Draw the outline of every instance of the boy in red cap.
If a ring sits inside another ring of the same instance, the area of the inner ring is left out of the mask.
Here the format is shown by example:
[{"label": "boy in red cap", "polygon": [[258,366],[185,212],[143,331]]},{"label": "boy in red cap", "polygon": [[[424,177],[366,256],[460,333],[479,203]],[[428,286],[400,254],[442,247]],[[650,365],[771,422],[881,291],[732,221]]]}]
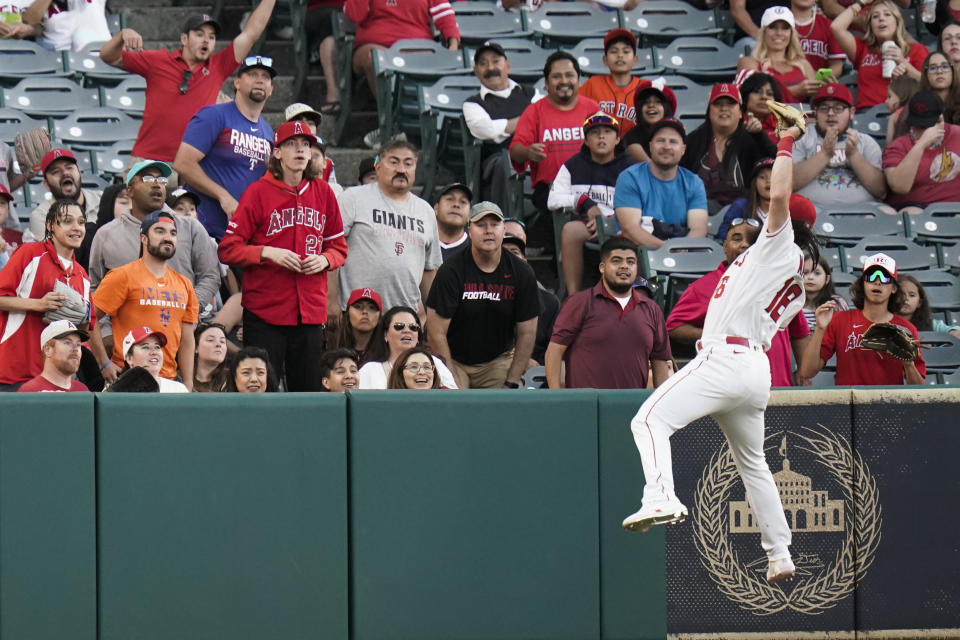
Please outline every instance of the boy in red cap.
[{"label": "boy in red cap", "polygon": [[636,113],[634,95],[641,83],[640,79],[632,75],[632,71],[638,60],[637,53],[637,40],[633,33],[626,29],[618,28],[608,32],[604,39],[604,52],[602,60],[609,70],[609,75],[596,75],[589,78],[579,89],[579,94],[594,99],[600,104],[601,110],[617,119],[619,123],[619,134],[621,138],[635,125]]},{"label": "boy in red cap", "polygon": [[267,174],[247,188],[219,246],[220,260],[227,264],[244,267],[242,290],[244,345],[264,347],[279,375],[285,374],[287,391],[323,391],[318,359],[324,348],[324,324],[326,320],[327,271],[342,266],[346,259],[347,249],[339,207],[331,187],[316,175],[311,164],[311,149],[318,141],[303,122],[295,121],[282,124],[276,132]]}]

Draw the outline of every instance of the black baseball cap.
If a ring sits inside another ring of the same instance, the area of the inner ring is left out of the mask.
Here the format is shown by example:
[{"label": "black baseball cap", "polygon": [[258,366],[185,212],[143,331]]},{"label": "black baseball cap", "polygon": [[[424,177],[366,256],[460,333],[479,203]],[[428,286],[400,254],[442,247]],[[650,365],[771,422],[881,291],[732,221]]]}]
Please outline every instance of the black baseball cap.
[{"label": "black baseball cap", "polygon": [[451,191],[456,190],[460,190],[464,192],[468,200],[472,202],[473,198],[472,191],[464,184],[459,182],[455,182],[442,187],[435,197],[434,204],[435,204],[445,195]]},{"label": "black baseball cap", "polygon": [[503,243],[505,244],[510,243],[514,244],[520,248],[521,252],[525,254],[525,248],[526,246],[524,240],[518,236],[510,233],[504,233]]},{"label": "black baseball cap", "polygon": [[238,76],[253,68],[261,68],[267,70],[272,79],[279,75],[273,66],[273,58],[265,56],[254,55],[246,57],[237,72]]},{"label": "black baseball cap", "polygon": [[370,157],[367,157],[361,160],[358,167],[358,177],[357,182],[361,184],[365,175],[371,172],[375,171],[375,166],[377,158],[375,155]]},{"label": "black baseball cap", "polygon": [[936,124],[943,112],[943,103],[939,96],[932,91],[925,90],[917,92],[910,100],[908,104],[908,114],[905,121],[907,126],[922,128],[928,128]]},{"label": "black baseball cap", "polygon": [[507,57],[504,48],[496,42],[486,41],[474,52],[474,61],[475,65],[478,64],[480,56],[486,51],[493,51],[503,57]]},{"label": "black baseball cap", "polygon": [[190,31],[199,29],[203,25],[208,24],[212,26],[217,36],[219,36],[222,30],[220,25],[211,15],[200,13],[189,15],[182,29],[182,33],[187,33]]},{"label": "black baseball cap", "polygon": [[665,127],[670,127],[677,131],[681,135],[681,139],[685,142],[685,135],[686,137],[685,129],[680,121],[673,118],[663,118],[650,126],[650,135],[651,137],[657,133],[661,129]]}]

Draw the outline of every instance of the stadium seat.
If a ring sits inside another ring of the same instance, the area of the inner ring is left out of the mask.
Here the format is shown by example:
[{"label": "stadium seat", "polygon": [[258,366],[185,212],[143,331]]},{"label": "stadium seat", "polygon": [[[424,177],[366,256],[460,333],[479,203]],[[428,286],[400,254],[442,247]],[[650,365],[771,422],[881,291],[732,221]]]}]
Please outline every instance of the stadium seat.
[{"label": "stadium seat", "polygon": [[685,2],[674,0],[649,0],[631,10],[623,12],[622,17],[624,27],[638,34],[640,42],[647,46],[667,43],[676,37],[693,36],[719,37],[723,31],[717,24],[714,12],[709,10],[700,10]]},{"label": "stadium seat", "polygon": [[811,381],[811,386],[815,388],[829,388],[835,386],[835,371],[830,371],[824,369],[815,375]]},{"label": "stadium seat", "polygon": [[908,234],[921,242],[937,244],[957,244],[960,240],[960,203],[956,202],[932,204],[925,208],[920,215],[906,216],[909,227]]},{"label": "stadium seat", "polygon": [[834,285],[835,293],[841,296],[847,303],[850,308],[853,308],[850,286],[857,280],[859,273],[855,274],[845,272],[839,269],[832,269],[831,278]]},{"label": "stadium seat", "polygon": [[115,35],[124,28],[123,22],[124,24],[123,14],[119,13],[106,14],[108,28],[111,35]]},{"label": "stadium seat", "polygon": [[843,260],[845,256],[843,255],[844,251],[844,248],[828,247],[821,246],[820,249],[820,255],[825,258],[829,266],[834,272],[847,270]]},{"label": "stadium seat", "polygon": [[882,148],[885,144],[888,122],[890,114],[884,102],[864,110],[855,112],[851,126],[858,131],[867,133],[881,143]]},{"label": "stadium seat", "polygon": [[668,239],[663,246],[654,250],[644,250],[644,267],[642,275],[655,281],[664,291],[664,298],[667,309],[671,309],[689,283],[714,270],[725,258],[721,245],[709,238],[695,238],[681,237]]},{"label": "stadium seat", "polygon": [[922,270],[910,273],[924,286],[931,308],[934,312],[949,311],[960,311],[960,278],[948,272],[940,270]]},{"label": "stadium seat", "polygon": [[524,389],[536,389],[547,388],[546,375],[544,366],[536,366],[526,371],[523,376]]},{"label": "stadium seat", "polygon": [[662,76],[666,86],[672,90],[677,98],[678,112],[682,111],[686,113],[699,112],[702,120],[706,113],[706,106],[712,86],[702,85],[683,75],[675,75]]},{"label": "stadium seat", "polygon": [[96,174],[91,152],[86,149],[71,146],[70,150],[74,155],[76,159],[78,167],[82,175],[87,175]]},{"label": "stadium seat", "polygon": [[732,79],[735,73],[736,66],[743,53],[717,39],[705,37],[678,37],[664,47],[655,48],[655,63],[664,68],[670,73],[682,74],[692,78],[718,82]]},{"label": "stadium seat", "polygon": [[472,72],[464,65],[464,52],[452,51],[431,40],[400,40],[385,50],[373,50],[373,67],[375,75],[379,124],[381,139],[388,139],[400,128],[414,144],[420,142],[419,99],[419,86],[431,84],[448,75],[466,75]]},{"label": "stadium seat", "polygon": [[960,340],[948,333],[942,333],[922,330],[919,334],[923,358],[926,364],[928,375],[931,371],[952,374],[960,368]]},{"label": "stadium seat", "polygon": [[91,152],[94,160],[96,171],[99,175],[122,175],[129,164],[134,140],[120,140],[109,147],[95,150]]},{"label": "stadium seat", "polygon": [[941,384],[954,385],[960,385],[960,370],[957,370],[950,373],[941,373],[940,376]]},{"label": "stadium seat", "polygon": [[[708,216],[707,235],[708,238],[715,238],[725,216],[731,205],[724,205],[717,213]],[[722,243],[724,239],[718,239],[718,241]]]},{"label": "stadium seat", "polygon": [[140,125],[140,121],[114,109],[98,107],[85,109],[77,109],[64,119],[55,121],[55,138],[72,147],[93,150],[109,146],[119,140],[132,140],[136,138]]},{"label": "stadium seat", "polygon": [[104,83],[115,84],[122,79],[134,75],[122,69],[108,65],[101,60],[99,56],[100,49],[105,42],[94,42],[86,45],[79,51],[71,51],[67,56],[67,71],[75,75],[82,80],[88,80],[87,85]]},{"label": "stadium seat", "polygon": [[105,87],[101,88],[102,95],[101,106],[117,109],[134,116],[141,116],[145,106],[146,79],[140,76],[135,75],[124,79],[115,87]]},{"label": "stadium seat", "polygon": [[583,2],[571,1],[573,2],[552,2],[543,4],[538,10],[531,12],[524,10],[527,27],[532,30],[542,46],[554,48],[562,46],[571,46],[584,38],[595,37],[603,37],[609,30],[620,27],[619,14],[615,11],[607,11]]},{"label": "stadium seat", "polygon": [[512,38],[530,38],[534,33],[525,27],[524,21],[525,15],[521,12],[507,11],[500,7],[496,3],[478,0],[467,2],[456,2],[452,4],[463,44],[477,45],[489,40],[503,37]]},{"label": "stadium seat", "polygon": [[909,239],[886,236],[871,235],[866,237],[855,245],[844,250],[846,270],[858,274],[861,270],[863,262],[867,256],[882,252],[893,258],[897,262],[897,271],[913,271],[932,268],[938,266],[936,250],[932,247],[919,245]]},{"label": "stadium seat", "polygon": [[[576,57],[581,70],[581,77],[587,76],[608,74],[609,70],[602,60],[604,52],[603,38],[588,38],[581,41],[568,50]],[[637,48],[638,62],[632,69],[634,75],[644,75],[661,73],[662,69],[654,68],[653,59],[653,51],[648,48]]]},{"label": "stadium seat", "polygon": [[21,111],[15,109],[4,107],[0,109],[0,141],[12,145],[14,139],[17,134],[30,129],[47,126],[47,121],[33,118]]},{"label": "stadium seat", "polygon": [[[510,77],[519,83],[543,81],[543,69],[545,61],[552,51],[543,48],[533,41],[514,38],[490,38],[504,49],[511,66]],[[465,58],[471,65],[476,47],[470,47],[465,50]]]},{"label": "stadium seat", "polygon": [[352,113],[352,102],[354,77],[352,64],[353,50],[353,44],[356,31],[356,25],[346,17],[342,11],[333,11],[332,16],[332,29],[336,62],[338,88],[340,94],[341,112],[335,116],[334,121],[332,140],[335,145],[341,145],[348,120]]},{"label": "stadium seat", "polygon": [[64,75],[62,58],[60,54],[46,49],[30,40],[0,39],[0,79],[6,80],[5,84],[12,84],[22,78],[34,76],[51,76]]},{"label": "stadium seat", "polygon": [[96,107],[100,104],[97,90],[82,88],[70,78],[59,77],[35,76],[24,78],[13,87],[4,90],[4,98],[5,106],[20,110],[32,116],[46,116],[61,118],[77,109],[88,107]]},{"label": "stadium seat", "polygon": [[479,80],[473,74],[444,78],[429,86],[420,88],[419,105],[421,123],[422,149],[418,166],[422,176],[423,192],[429,201],[436,183],[438,165],[452,170],[458,179],[465,179],[464,141],[463,132],[460,124],[463,102],[469,97],[478,93],[481,87]]},{"label": "stadium seat", "polygon": [[906,237],[902,215],[887,215],[876,203],[860,203],[858,204],[847,204],[831,205],[820,208],[814,229],[817,236],[829,245],[852,246],[868,235],[888,235]]}]

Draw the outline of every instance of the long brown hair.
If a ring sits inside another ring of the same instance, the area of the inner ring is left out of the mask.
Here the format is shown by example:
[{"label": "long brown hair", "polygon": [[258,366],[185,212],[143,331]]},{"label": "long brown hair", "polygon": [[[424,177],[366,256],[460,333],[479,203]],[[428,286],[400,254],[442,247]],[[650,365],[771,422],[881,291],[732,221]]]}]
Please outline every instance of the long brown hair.
[{"label": "long brown hair", "polygon": [[387,383],[387,389],[408,389],[404,376],[404,367],[411,356],[418,353],[426,356],[434,366],[431,389],[441,389],[439,372],[437,371],[436,362],[428,348],[422,345],[418,345],[405,351],[399,355],[391,370]]},{"label": "long brown hair", "polygon": [[[281,160],[272,154],[271,154],[267,163],[267,169],[273,177],[279,180],[283,180],[283,173],[280,161]],[[303,171],[302,179],[307,180],[313,180],[321,176],[314,171],[312,160],[308,162],[306,167]]]},{"label": "long brown hair", "polygon": [[[908,274],[903,274],[898,278],[902,282],[910,282],[917,288],[919,300],[917,308],[908,319],[919,331],[932,331],[932,311],[928,297],[924,288],[920,281],[913,276]],[[898,312],[899,315],[904,315]]]}]

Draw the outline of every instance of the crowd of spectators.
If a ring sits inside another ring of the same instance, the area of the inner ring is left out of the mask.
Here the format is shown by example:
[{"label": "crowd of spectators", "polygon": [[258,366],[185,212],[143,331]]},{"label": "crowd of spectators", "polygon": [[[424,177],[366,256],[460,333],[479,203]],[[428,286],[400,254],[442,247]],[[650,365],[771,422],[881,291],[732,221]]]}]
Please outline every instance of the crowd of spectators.
[{"label": "crowd of spectators", "polygon": [[[19,18],[0,22],[0,38],[34,38],[53,49],[78,49],[100,39],[102,61],[146,78],[146,108],[124,181],[101,192],[84,188],[80,164],[70,149],[55,147],[37,167],[19,167],[6,144],[0,153],[0,391],[272,392],[389,389],[521,388],[527,371],[543,365],[548,387],[640,388],[659,385],[674,372],[674,349],[692,349],[700,339],[708,304],[726,269],[755,241],[768,215],[776,121],[766,100],[801,103],[814,117],[795,147],[791,216],[812,230],[819,210],[841,203],[876,203],[890,215],[919,213],[930,203],[960,201],[960,16],[943,2],[928,29],[939,38],[934,52],[907,35],[900,1],[793,0],[789,5],[732,0],[729,7],[743,45],[752,47],[729,78],[713,86],[704,105],[681,104],[665,78],[636,78],[638,38],[627,29],[612,29],[603,40],[606,73],[584,79],[577,56],[559,49],[544,59],[543,94],[510,78],[510,56],[495,40],[477,46],[472,63],[482,88],[461,107],[467,128],[482,143],[480,184],[473,190],[459,181],[422,195],[414,183],[421,152],[404,138],[381,140],[377,130],[364,137],[379,153],[361,164],[356,186],[341,187],[318,131],[324,118],[340,113],[330,18],[341,10],[358,25],[352,68],[372,82],[372,53],[405,38],[432,38],[434,27],[450,50],[461,46],[454,10],[446,0],[421,0],[401,8],[390,0],[311,0],[307,20],[312,57],[324,68],[327,96],[317,109],[302,103],[289,104],[275,132],[262,114],[278,73],[271,58],[249,54],[271,19],[277,0],[259,0],[230,44],[216,52],[223,25],[204,13],[186,19],[177,51],[145,50],[141,35],[128,28],[109,38],[101,1],[24,0],[4,9]],[[883,253],[865,257],[846,304],[827,261],[812,253],[804,266],[807,307],[774,338],[768,354],[774,386],[806,385],[836,353],[836,384],[923,384],[924,360],[898,364],[860,346],[858,337],[871,322],[893,322],[909,329],[960,332],[932,314],[924,286]],[[711,220],[725,257],[715,270],[691,284],[671,309],[656,305],[655,287],[641,278],[642,254],[678,237],[706,238]],[[572,215],[542,251],[560,254],[563,303],[540,282],[529,262],[526,222],[505,217],[510,172],[529,172],[534,207],[549,224],[561,210]],[[856,112],[884,102],[892,109],[886,141],[852,127]],[[14,194],[36,176],[49,193],[20,231]],[[607,237],[595,263],[585,259],[585,248],[603,228]],[[704,110],[703,123],[688,132],[677,111]],[[82,322],[63,314],[76,297],[88,308]],[[234,99],[216,104],[220,85],[233,74]],[[847,63],[858,72],[855,90],[837,81]]]}]

